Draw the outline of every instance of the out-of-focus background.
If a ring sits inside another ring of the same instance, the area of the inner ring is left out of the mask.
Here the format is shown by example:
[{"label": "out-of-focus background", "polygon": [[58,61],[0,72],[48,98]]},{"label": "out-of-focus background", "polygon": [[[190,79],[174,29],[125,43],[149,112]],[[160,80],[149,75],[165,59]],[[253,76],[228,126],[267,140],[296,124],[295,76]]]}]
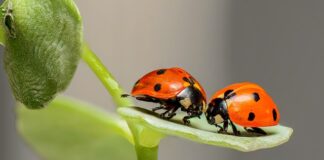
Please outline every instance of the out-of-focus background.
[{"label": "out-of-focus background", "polygon": [[[322,159],[324,130],[322,117],[324,110],[322,101],[324,76],[324,1],[314,0],[305,1],[301,0],[274,0],[270,1],[260,0],[157,0],[119,0],[93,1],[80,0],[76,2],[84,18],[85,37],[93,49],[128,92],[136,80],[145,73],[156,68],[176,66],[183,67],[195,76],[205,88],[209,96],[218,89],[233,82],[246,81],[252,81],[260,84],[270,93],[279,107],[282,118],[281,124],[292,127],[295,131],[293,136],[289,142],[276,148],[247,153],[200,144],[174,137],[170,137],[161,141],[159,160],[234,159],[246,160],[253,159]],[[0,66],[0,160],[33,160],[38,159],[17,134],[15,130],[15,124],[14,103],[3,68]],[[82,61],[75,76],[65,94],[91,102],[113,112],[114,107],[110,98],[101,84]],[[2,54],[0,60],[2,65]]]}]

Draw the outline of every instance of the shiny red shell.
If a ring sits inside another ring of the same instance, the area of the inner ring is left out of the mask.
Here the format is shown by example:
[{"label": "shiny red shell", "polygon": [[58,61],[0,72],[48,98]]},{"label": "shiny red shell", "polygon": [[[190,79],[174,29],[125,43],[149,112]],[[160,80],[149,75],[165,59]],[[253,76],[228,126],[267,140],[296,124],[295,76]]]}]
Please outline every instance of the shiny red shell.
[{"label": "shiny red shell", "polygon": [[198,89],[202,94],[205,100],[206,100],[206,94],[204,90],[197,80],[194,78],[187,72],[183,69],[181,68],[176,67],[172,68],[164,69],[159,69],[152,71],[149,73],[145,75],[136,82],[131,92],[132,96],[148,96],[163,100],[171,99],[176,97],[176,95],[183,91],[186,87],[191,86],[189,85],[191,84],[184,80],[185,78],[190,79],[194,82],[194,87]]},{"label": "shiny red shell", "polygon": [[226,99],[227,108],[230,120],[239,125],[246,127],[260,127],[273,126],[278,124],[280,119],[280,115],[277,106],[269,95],[263,88],[258,85],[254,83],[246,82],[241,82],[243,83],[238,83],[230,85],[222,89],[214,94],[211,100],[218,98],[223,98],[225,92],[229,90],[233,90],[231,94],[235,94],[236,95],[231,95],[229,99]]}]

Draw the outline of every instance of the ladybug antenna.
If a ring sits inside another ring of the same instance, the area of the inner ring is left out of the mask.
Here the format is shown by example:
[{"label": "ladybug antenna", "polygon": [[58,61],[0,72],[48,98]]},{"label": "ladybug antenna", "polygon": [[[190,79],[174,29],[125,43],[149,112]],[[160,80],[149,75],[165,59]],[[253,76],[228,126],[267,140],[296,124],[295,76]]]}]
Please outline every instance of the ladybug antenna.
[{"label": "ladybug antenna", "polygon": [[121,96],[122,98],[126,98],[130,96],[129,94],[122,94]]}]

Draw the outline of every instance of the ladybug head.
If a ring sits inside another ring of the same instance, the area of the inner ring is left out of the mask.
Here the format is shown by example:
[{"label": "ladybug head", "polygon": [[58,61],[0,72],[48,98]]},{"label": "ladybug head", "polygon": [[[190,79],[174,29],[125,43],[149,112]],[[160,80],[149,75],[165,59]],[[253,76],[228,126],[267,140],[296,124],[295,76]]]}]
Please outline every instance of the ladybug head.
[{"label": "ladybug head", "polygon": [[208,123],[212,125],[214,124],[218,124],[222,123],[226,120],[228,120],[227,105],[225,100],[221,98],[215,98],[215,99],[211,101],[208,105],[208,108],[205,114],[206,114],[206,116]]},{"label": "ladybug head", "polygon": [[178,102],[184,110],[186,110],[190,112],[195,112],[199,114],[203,113],[205,108],[206,108],[205,103],[206,105],[205,99],[201,91],[196,88],[192,86],[189,86],[186,88],[177,95],[177,100]]}]

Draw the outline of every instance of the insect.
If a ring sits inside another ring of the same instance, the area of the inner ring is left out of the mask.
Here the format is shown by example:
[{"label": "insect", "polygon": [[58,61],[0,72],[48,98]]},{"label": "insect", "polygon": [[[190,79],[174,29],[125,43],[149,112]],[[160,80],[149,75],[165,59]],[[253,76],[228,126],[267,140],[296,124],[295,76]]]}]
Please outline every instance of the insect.
[{"label": "insect", "polygon": [[[190,123],[189,119],[196,117],[200,118],[201,114],[206,111],[206,94],[204,90],[197,80],[191,76],[188,72],[181,68],[174,67],[174,68],[163,69],[159,69],[152,71],[141,78],[135,83],[133,88],[131,94],[134,97],[138,100],[156,103],[160,105],[152,109],[153,112],[163,109],[166,110],[159,116],[166,119],[170,119],[176,115],[176,111],[181,107],[181,111],[187,112],[187,115],[183,119],[184,124],[188,125]],[[123,94],[122,97],[126,97],[130,95],[126,94]]]},{"label": "insect", "polygon": [[[243,82],[230,85],[216,92],[212,97],[208,105],[208,108],[205,114],[208,122],[210,124],[220,128],[219,132],[223,132],[227,133],[228,125],[230,124],[232,128],[234,135],[240,135],[240,133],[237,129],[235,125],[236,124],[243,126],[246,131],[265,135],[267,133],[258,127],[274,126],[278,124],[280,119],[280,115],[276,105],[271,98],[266,92],[263,88],[256,84],[248,82]],[[224,126],[220,126],[221,122]]]}]

